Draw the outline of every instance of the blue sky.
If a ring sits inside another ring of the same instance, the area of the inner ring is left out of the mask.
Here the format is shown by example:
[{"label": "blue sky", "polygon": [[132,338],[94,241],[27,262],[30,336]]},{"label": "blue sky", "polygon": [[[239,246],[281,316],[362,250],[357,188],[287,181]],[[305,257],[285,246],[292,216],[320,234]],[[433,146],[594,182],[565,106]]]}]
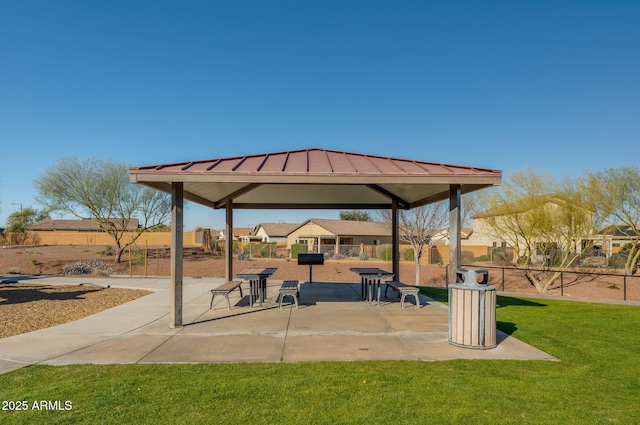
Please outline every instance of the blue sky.
[{"label": "blue sky", "polygon": [[[506,175],[528,166],[535,170],[576,176],[590,170],[637,164],[640,129],[640,1],[350,1],[134,1],[61,1],[0,0],[0,133],[2,160],[0,176],[0,226],[19,205],[38,207],[33,181],[63,156],[94,157],[141,165],[315,147],[504,170]],[[235,225],[248,227],[264,221],[300,222],[309,216],[337,218],[339,211],[237,211]],[[224,213],[193,205],[186,211],[185,228],[224,226]]]}]

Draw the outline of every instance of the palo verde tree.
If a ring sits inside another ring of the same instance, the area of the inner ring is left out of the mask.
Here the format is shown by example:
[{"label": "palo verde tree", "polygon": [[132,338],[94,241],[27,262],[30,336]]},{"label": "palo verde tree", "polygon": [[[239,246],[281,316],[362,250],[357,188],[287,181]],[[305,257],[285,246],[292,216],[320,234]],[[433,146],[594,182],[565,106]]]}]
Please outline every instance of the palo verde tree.
[{"label": "palo verde tree", "polygon": [[626,235],[630,238],[625,265],[625,274],[630,275],[635,272],[640,256],[640,171],[635,165],[619,168],[609,168],[599,172],[590,173],[582,181],[592,208],[602,215],[604,223],[608,224],[610,229],[615,229],[619,234]]},{"label": "palo verde tree", "polygon": [[31,207],[26,207],[15,211],[10,214],[7,219],[7,232],[21,233],[25,232],[32,225],[39,221],[50,218],[50,216],[47,210],[38,210]]},{"label": "palo verde tree", "polygon": [[[589,248],[593,245],[599,217],[590,209],[580,185],[568,178],[558,181],[550,174],[537,174],[531,168],[513,175],[499,187],[483,192],[479,198],[486,210],[474,217],[478,222],[475,227],[477,232],[505,241],[514,249],[518,256],[518,266],[523,269],[528,279],[539,292],[546,293],[551,285],[560,277],[562,271],[574,265],[579,257],[580,252]],[[533,264],[540,267],[540,273],[533,269]]]},{"label": "palo verde tree", "polygon": [[[170,215],[171,202],[168,195],[147,187],[136,185],[129,182],[127,164],[120,162],[90,158],[80,161],[73,157],[64,157],[53,166],[45,170],[44,174],[34,182],[39,195],[39,201],[51,211],[65,212],[79,218],[90,218],[114,239],[116,247],[115,263],[120,262],[123,251],[137,240],[143,232],[152,230],[162,225]],[[138,218],[140,225],[133,232],[133,236],[125,238],[129,224],[133,218]]]}]

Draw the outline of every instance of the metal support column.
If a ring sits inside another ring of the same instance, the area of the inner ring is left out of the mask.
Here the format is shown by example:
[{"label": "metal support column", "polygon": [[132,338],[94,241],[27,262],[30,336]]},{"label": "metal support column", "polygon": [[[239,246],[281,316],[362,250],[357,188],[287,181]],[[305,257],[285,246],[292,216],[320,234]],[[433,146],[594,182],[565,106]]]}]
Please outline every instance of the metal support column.
[{"label": "metal support column", "polygon": [[225,278],[228,282],[233,280],[233,203],[231,199],[228,199],[226,203],[225,237]]},{"label": "metal support column", "polygon": [[448,284],[456,284],[456,271],[460,268],[461,262],[461,186],[456,184],[451,184],[449,192],[449,244],[450,248],[449,253],[449,280]]},{"label": "metal support column", "polygon": [[397,201],[392,199],[392,251],[393,255],[392,260],[392,271],[394,274],[394,280],[401,281],[400,274],[399,260],[400,256],[399,243],[399,231],[398,208]]},{"label": "metal support column", "polygon": [[171,250],[170,307],[170,328],[181,327],[182,323],[183,299],[183,234],[184,212],[183,208],[184,200],[184,190],[182,182],[172,182],[171,205]]}]

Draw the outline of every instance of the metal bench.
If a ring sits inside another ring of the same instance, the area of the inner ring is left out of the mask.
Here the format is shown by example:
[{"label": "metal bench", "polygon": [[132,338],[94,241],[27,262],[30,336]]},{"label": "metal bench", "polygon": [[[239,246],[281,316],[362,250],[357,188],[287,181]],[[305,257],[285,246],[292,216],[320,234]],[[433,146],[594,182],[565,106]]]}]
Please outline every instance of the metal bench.
[{"label": "metal bench", "polygon": [[299,291],[298,286],[299,280],[288,280],[283,282],[279,290],[279,308],[282,309],[282,302],[285,296],[292,296],[294,299],[297,310],[298,308],[298,301]]},{"label": "metal bench", "polygon": [[211,290],[212,296],[210,305],[210,309],[212,309],[214,300],[216,295],[223,295],[226,299],[228,310],[230,310],[230,305],[229,294],[236,289],[239,289],[241,298],[243,296],[241,287],[242,281],[228,281],[223,284],[217,288]]},{"label": "metal bench", "polygon": [[387,297],[387,292],[389,287],[391,287],[398,292],[401,297],[400,304],[401,302],[401,308],[404,308],[404,300],[407,295],[412,295],[415,300],[416,308],[420,308],[419,292],[420,288],[415,286],[408,285],[398,281],[386,281],[385,298]]}]

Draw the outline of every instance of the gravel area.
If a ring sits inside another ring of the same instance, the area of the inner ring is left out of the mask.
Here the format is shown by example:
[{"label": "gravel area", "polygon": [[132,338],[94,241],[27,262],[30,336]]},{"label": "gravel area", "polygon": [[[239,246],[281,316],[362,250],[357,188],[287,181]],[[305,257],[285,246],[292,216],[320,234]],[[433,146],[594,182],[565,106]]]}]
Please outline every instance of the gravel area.
[{"label": "gravel area", "polygon": [[149,294],[148,291],[114,288],[105,288],[83,285],[69,285],[63,286],[34,284],[0,283],[0,338],[6,337],[70,322],[99,312]]}]

